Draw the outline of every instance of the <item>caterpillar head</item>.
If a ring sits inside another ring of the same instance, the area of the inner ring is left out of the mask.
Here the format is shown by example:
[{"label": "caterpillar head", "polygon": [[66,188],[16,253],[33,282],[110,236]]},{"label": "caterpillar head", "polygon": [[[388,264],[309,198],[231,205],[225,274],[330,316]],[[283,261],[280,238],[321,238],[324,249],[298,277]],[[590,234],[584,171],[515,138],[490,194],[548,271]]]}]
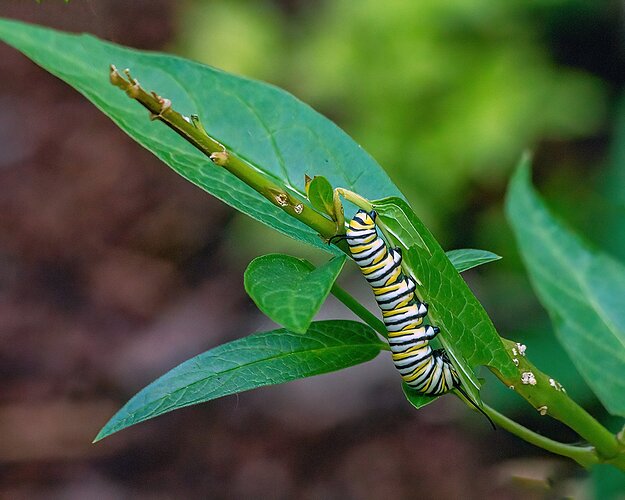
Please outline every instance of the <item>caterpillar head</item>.
[{"label": "caterpillar head", "polygon": [[350,223],[350,228],[354,230],[370,229],[375,226],[375,220],[377,216],[375,211],[368,212],[362,209],[357,212],[353,218]]}]

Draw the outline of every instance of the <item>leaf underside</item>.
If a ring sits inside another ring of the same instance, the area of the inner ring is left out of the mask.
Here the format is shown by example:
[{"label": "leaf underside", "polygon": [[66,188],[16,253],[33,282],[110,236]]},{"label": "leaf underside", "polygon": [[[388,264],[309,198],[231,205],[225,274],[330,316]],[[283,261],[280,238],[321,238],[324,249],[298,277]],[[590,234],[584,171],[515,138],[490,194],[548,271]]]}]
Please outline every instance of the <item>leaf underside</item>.
[{"label": "leaf underside", "polygon": [[298,334],[282,329],[252,335],[218,346],[179,365],[143,389],[115,414],[99,433],[95,442],[127,427],[177,409],[263,386],[272,385],[342,369],[371,360],[386,346],[367,325],[353,321],[333,320],[314,322],[305,334]]}]

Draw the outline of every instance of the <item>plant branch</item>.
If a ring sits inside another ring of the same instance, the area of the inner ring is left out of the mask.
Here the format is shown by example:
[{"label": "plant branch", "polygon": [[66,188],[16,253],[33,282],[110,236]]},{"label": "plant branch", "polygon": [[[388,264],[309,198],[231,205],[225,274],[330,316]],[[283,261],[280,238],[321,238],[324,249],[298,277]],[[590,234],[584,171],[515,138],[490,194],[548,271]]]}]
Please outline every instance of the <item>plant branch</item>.
[{"label": "plant branch", "polygon": [[491,368],[492,372],[503,382],[532,404],[541,415],[549,415],[565,424],[595,447],[602,462],[615,458],[623,451],[615,435],[608,430],[568,396],[564,388],[555,380],[537,369],[525,356],[525,347],[506,339],[501,338],[518,368],[518,376],[514,379],[510,379]]},{"label": "plant branch", "polygon": [[590,446],[585,447],[581,447],[565,444],[548,438],[528,429],[507,417],[485,404],[483,404],[483,409],[488,416],[499,426],[529,443],[544,449],[550,452],[570,458],[574,460],[583,467],[588,468],[600,462],[594,447]]},{"label": "plant branch", "polygon": [[125,79],[112,64],[110,70],[110,80],[112,84],[125,91],[129,97],[133,98],[150,111],[150,119],[161,121],[184,138],[211,159],[214,164],[224,168],[255,190],[275,205],[281,208],[288,214],[304,223],[315,230],[323,237],[327,239],[335,235],[336,231],[335,223],[317,212],[307,205],[293,192],[267,178],[267,175],[251,164],[237,156],[218,141],[208,135],[201,125],[198,116],[185,117],[173,109],[170,101],[154,93],[147,93],[130,74],[129,70],[125,70]]}]

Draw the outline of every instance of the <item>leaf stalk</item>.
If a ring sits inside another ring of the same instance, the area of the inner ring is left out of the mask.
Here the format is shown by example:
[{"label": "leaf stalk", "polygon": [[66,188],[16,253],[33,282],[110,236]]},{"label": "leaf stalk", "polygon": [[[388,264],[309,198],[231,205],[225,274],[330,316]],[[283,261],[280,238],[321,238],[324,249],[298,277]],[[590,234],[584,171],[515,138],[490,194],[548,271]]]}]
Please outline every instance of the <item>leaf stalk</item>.
[{"label": "leaf stalk", "polygon": [[548,438],[528,429],[515,421],[509,418],[487,405],[483,404],[483,409],[488,416],[500,427],[519,437],[529,443],[553,453],[573,459],[579,464],[586,468],[588,468],[600,462],[594,447],[590,446],[582,447],[565,444]]}]

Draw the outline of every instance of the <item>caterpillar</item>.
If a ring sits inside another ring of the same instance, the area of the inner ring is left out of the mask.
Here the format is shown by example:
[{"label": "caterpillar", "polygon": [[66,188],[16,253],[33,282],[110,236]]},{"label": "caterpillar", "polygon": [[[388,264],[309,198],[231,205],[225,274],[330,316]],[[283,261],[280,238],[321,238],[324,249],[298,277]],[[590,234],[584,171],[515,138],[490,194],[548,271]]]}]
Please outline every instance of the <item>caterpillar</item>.
[{"label": "caterpillar", "polygon": [[375,222],[377,215],[374,211],[359,210],[351,220],[345,234],[333,236],[329,242],[335,239],[347,240],[351,256],[360,268],[362,273],[371,286],[377,303],[382,313],[394,364],[406,384],[422,394],[437,396],[453,390],[458,391],[473,407],[487,418],[494,430],[496,426],[490,417],[466,392],[462,386],[460,377],[443,349],[432,350],[428,343],[440,332],[438,327],[422,323],[428,312],[428,304],[421,302],[415,294],[416,282],[412,277],[403,273],[401,265],[402,261],[401,248],[388,248],[385,242],[378,234]]},{"label": "caterpillar", "polygon": [[423,323],[428,311],[428,305],[420,301],[415,295],[416,283],[413,278],[404,274],[401,267],[402,257],[400,248],[388,248],[384,241],[378,234],[375,222],[376,213],[359,210],[351,220],[345,235],[351,255],[372,288],[377,303],[382,312],[383,320],[388,332],[388,341],[391,349],[393,362],[406,384],[422,394],[439,395],[460,387],[460,378],[443,349],[433,350],[428,343],[439,333],[439,328]]}]

